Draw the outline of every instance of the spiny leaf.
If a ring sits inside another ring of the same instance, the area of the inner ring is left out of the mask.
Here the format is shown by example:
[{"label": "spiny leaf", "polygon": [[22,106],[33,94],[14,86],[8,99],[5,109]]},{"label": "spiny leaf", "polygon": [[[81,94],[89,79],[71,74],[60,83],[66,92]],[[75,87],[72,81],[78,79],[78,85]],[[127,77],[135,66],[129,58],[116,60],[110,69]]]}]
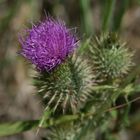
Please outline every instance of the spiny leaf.
[{"label": "spiny leaf", "polygon": [[6,136],[15,134],[20,133],[25,131],[30,130],[37,127],[39,122],[39,120],[32,120],[30,121],[21,121],[6,123],[0,124],[0,136]]}]

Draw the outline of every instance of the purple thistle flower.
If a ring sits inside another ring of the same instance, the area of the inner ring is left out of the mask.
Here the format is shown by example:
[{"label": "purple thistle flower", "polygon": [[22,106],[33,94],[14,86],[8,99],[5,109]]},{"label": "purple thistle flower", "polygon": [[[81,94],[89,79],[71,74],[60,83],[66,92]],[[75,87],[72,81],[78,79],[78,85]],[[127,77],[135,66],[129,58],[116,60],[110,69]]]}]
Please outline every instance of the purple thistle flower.
[{"label": "purple thistle flower", "polygon": [[25,37],[20,37],[19,40],[22,46],[22,47],[19,53],[27,59],[33,64],[34,64],[39,71],[48,71],[48,72],[63,62],[68,56],[68,55],[72,53],[77,46],[77,40],[76,36],[71,33],[70,29],[69,29],[66,27],[64,22],[60,21],[55,21],[55,20],[51,18],[47,18],[44,22],[42,22],[38,25],[37,26],[33,26],[32,29],[30,29],[26,30],[26,34]]}]

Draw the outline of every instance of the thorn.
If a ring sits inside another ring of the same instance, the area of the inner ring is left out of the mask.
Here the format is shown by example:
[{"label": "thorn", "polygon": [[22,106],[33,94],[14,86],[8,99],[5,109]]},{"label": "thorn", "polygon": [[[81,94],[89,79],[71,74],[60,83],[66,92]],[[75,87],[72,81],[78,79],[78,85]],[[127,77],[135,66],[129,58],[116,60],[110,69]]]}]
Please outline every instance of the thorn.
[{"label": "thorn", "polygon": [[40,129],[42,126],[45,120],[45,117],[43,116],[40,123],[39,124],[38,128],[36,132],[36,137],[39,133]]}]

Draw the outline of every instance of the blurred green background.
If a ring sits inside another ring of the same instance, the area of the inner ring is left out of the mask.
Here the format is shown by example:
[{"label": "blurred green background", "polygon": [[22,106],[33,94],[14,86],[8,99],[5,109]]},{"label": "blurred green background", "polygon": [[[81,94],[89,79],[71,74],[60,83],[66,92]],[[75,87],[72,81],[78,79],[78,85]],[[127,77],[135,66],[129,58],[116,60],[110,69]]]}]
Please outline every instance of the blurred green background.
[{"label": "blurred green background", "polygon": [[[135,61],[137,65],[140,65],[140,0],[0,0],[0,122],[3,122],[15,120],[23,120],[36,119],[40,116],[43,109],[42,105],[38,97],[34,94],[35,90],[31,85],[32,84],[30,79],[31,71],[28,67],[28,65],[22,58],[18,56],[17,52],[19,48],[18,35],[25,29],[45,18],[46,15],[50,15],[56,18],[61,18],[66,22],[68,26],[75,29],[80,39],[84,40],[88,37],[96,35],[104,31],[111,31],[118,32],[123,40],[127,41],[129,46],[136,51]],[[140,140],[140,122],[132,123],[131,122],[135,122],[137,119],[140,120],[140,101],[138,101],[134,103],[133,102],[130,113],[131,118],[130,124],[127,130],[122,130],[120,134],[116,133],[119,140]],[[37,136],[35,135],[35,131],[30,131],[18,135],[0,138],[0,140],[41,140],[41,136],[45,135],[45,131],[41,131],[41,133]]]}]

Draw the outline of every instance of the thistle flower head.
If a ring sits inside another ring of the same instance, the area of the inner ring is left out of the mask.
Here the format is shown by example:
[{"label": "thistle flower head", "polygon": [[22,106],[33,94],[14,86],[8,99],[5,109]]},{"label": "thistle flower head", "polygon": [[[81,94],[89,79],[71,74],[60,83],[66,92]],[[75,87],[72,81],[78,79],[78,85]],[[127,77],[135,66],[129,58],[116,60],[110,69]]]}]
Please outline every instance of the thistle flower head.
[{"label": "thistle flower head", "polygon": [[69,29],[65,26],[64,22],[60,21],[56,21],[53,19],[49,17],[43,22],[37,25],[32,27],[32,29],[30,29],[26,30],[26,34],[25,37],[20,37],[20,39],[19,40],[22,46],[22,47],[19,53],[27,59],[33,64],[34,64],[39,71],[49,71],[56,67],[58,65],[62,63],[68,55],[72,53],[77,45],[77,38],[72,34],[70,29]]}]

